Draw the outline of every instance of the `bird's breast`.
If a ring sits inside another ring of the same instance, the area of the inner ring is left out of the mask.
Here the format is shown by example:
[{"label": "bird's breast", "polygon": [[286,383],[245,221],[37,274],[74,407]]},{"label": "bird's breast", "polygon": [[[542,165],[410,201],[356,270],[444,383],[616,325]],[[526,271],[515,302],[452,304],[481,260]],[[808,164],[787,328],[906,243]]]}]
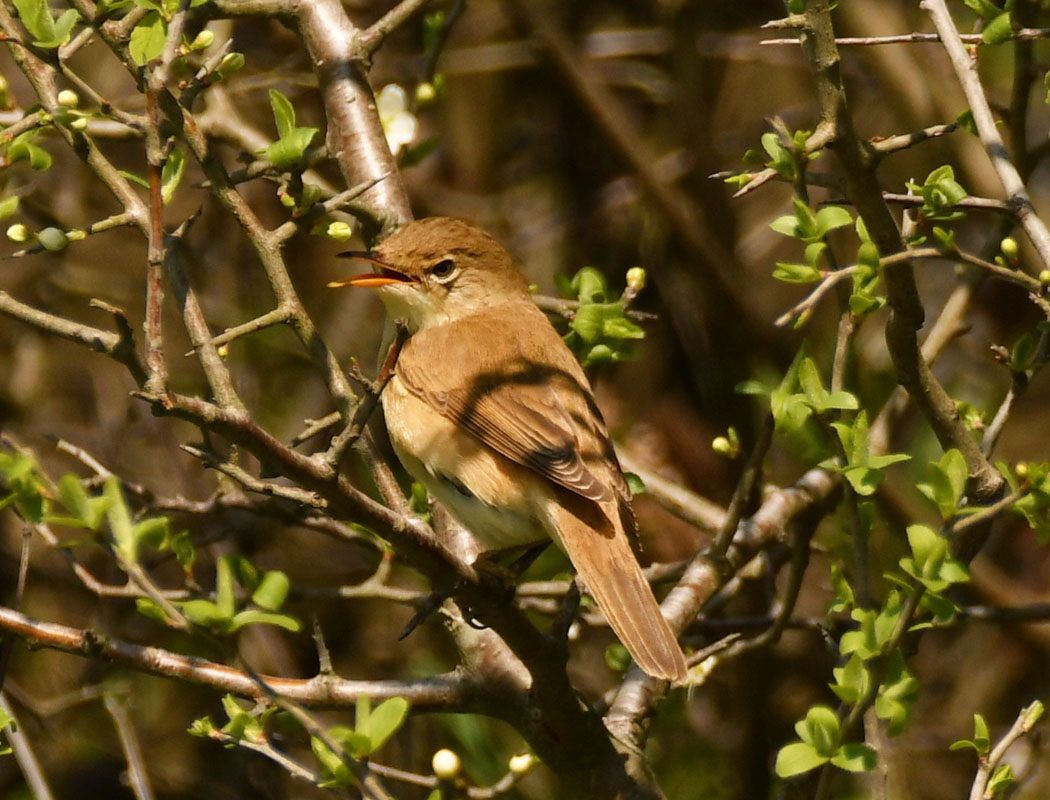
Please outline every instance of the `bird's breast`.
[{"label": "bird's breast", "polygon": [[395,374],[383,392],[382,402],[391,443],[406,470],[419,481],[488,549],[510,547],[541,540],[547,535],[543,524],[551,490],[539,476],[499,454],[409,391]]}]

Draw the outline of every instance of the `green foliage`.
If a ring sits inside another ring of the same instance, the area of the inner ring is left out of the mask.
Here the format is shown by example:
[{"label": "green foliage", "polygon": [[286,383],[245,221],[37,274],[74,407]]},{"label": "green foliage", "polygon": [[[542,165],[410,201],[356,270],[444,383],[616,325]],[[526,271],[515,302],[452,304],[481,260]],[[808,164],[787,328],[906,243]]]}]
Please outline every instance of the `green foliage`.
[{"label": "green foliage", "polygon": [[848,303],[851,314],[859,319],[885,306],[886,299],[876,291],[881,277],[881,259],[877,246],[871,238],[862,219],[858,216],[855,223],[855,229],[860,242],[857,255],[857,264],[852,276],[852,290]]},{"label": "green foliage", "polygon": [[955,741],[951,744],[949,749],[953,751],[971,748],[982,758],[986,757],[990,751],[991,743],[989,729],[987,723],[981,714],[975,712],[974,716],[974,734],[973,739],[969,740],[964,739]]},{"label": "green foliage", "polygon": [[154,11],[147,14],[132,30],[129,42],[129,53],[134,63],[141,67],[162,55],[167,40],[167,23],[160,13]]},{"label": "green foliage", "polygon": [[18,211],[20,204],[20,199],[18,195],[12,195],[0,201],[0,221],[4,220],[12,216]]},{"label": "green foliage", "polygon": [[52,158],[48,152],[34,143],[40,132],[39,127],[24,132],[15,137],[6,147],[6,158],[9,165],[22,160],[27,161],[32,170],[39,171],[48,170],[52,164]]},{"label": "green foliage", "polygon": [[830,578],[834,597],[827,610],[827,614],[834,614],[843,613],[855,607],[855,596],[852,586],[847,577],[841,564],[834,561],[831,565],[831,574]]},{"label": "green foliage", "polygon": [[958,202],[967,197],[967,191],[955,180],[954,169],[949,165],[944,165],[931,171],[922,184],[911,182],[907,184],[909,189],[920,196],[923,202],[918,212],[919,219],[948,221],[958,219],[965,215],[961,212],[953,209]]},{"label": "green foliage", "polygon": [[575,296],[579,305],[570,323],[570,330],[564,339],[585,367],[593,364],[622,361],[634,355],[634,342],[645,337],[645,330],[626,317],[626,305],[620,300],[611,300],[605,277],[594,267],[583,267],[562,289]]},{"label": "green foliage", "polygon": [[262,154],[279,170],[287,170],[301,161],[309,144],[319,130],[313,127],[297,127],[295,110],[288,98],[277,90],[271,89],[269,93],[270,100],[279,139],[267,147]]},{"label": "green foliage", "polygon": [[[5,710],[0,709],[0,732],[6,731],[9,733],[17,730],[15,723],[14,718],[8,714]],[[0,738],[0,756],[11,754],[12,748]]]},{"label": "green foliage", "polygon": [[1039,541],[1044,544],[1050,540],[1050,462],[1019,464],[1012,469],[1004,462],[1000,461],[995,464],[1005,477],[1013,493],[1022,491],[1023,495],[1010,507],[1014,512],[1022,515],[1034,531]]},{"label": "green foliage", "polygon": [[841,724],[835,712],[826,706],[816,706],[808,710],[806,717],[794,725],[800,741],[789,744],[779,750],[774,768],[779,777],[788,778],[810,771],[827,763],[849,772],[860,772],[872,769],[875,764],[875,752],[867,746],[859,743],[841,743]]},{"label": "green foliage", "polygon": [[389,698],[372,711],[370,698],[363,696],[358,698],[354,727],[338,726],[329,729],[328,738],[341,747],[342,753],[335,753],[319,737],[311,737],[311,748],[321,764],[323,777],[319,785],[324,788],[349,787],[355,785],[355,778],[344,758],[364,759],[378,751],[405,722],[409,709],[408,701],[400,697]]},{"label": "green foliage", "polygon": [[[748,149],[743,156],[744,163],[750,167],[761,167],[774,170],[780,178],[793,183],[799,180],[805,163],[818,157],[820,153],[805,154],[805,145],[812,132],[807,130],[799,130],[790,135],[790,139],[785,143],[778,132],[767,132],[760,137],[762,150]],[[725,178],[726,183],[741,186],[750,182],[754,176],[749,171]]]},{"label": "green foliage", "polygon": [[181,181],[185,167],[185,156],[182,150],[176,146],[172,151],[163,165],[161,179],[161,187],[162,203],[166,205],[170,203]]},{"label": "green foliage", "polygon": [[800,349],[780,384],[772,390],[756,380],[747,381],[737,386],[737,391],[746,394],[764,395],[769,397],[771,411],[777,429],[787,433],[797,432],[812,414],[822,415],[832,411],[855,410],[859,405],[856,397],[849,392],[841,391],[830,392],[824,386],[815,362]]},{"label": "green foliage", "polygon": [[910,459],[908,454],[892,454],[874,455],[870,453],[868,437],[869,427],[866,412],[862,410],[854,418],[852,422],[835,422],[831,423],[840,440],[845,455],[846,463],[840,466],[834,465],[843,475],[857,494],[863,496],[872,495],[881,483],[884,477],[883,470],[890,465]]},{"label": "green foliage", "polygon": [[773,230],[786,236],[797,238],[808,244],[820,243],[831,230],[851,225],[853,219],[849,211],[841,206],[826,206],[815,213],[808,205],[798,198],[793,198],[794,213],[776,218],[770,225]]},{"label": "green foliage", "polygon": [[919,524],[914,524],[907,527],[907,536],[911,554],[900,559],[900,567],[909,575],[924,586],[930,594],[939,595],[953,585],[967,582],[970,576],[967,566],[951,556],[949,550],[949,541],[927,526]]},{"label": "green foliage", "polygon": [[943,454],[939,462],[931,462],[928,482],[918,484],[918,489],[937,506],[944,520],[948,520],[955,516],[963,499],[968,475],[968,470],[964,457],[959,450],[952,448]]},{"label": "green foliage", "polygon": [[18,452],[0,452],[0,492],[6,490],[7,494],[0,497],[0,510],[13,505],[24,519],[36,523],[41,521],[49,506],[47,484],[34,459],[26,454]]},{"label": "green foliage", "polygon": [[[216,562],[216,587],[214,600],[199,598],[173,603],[190,622],[218,634],[233,634],[247,625],[258,624],[273,625],[292,632],[299,632],[301,623],[291,615],[279,613],[290,591],[290,581],[284,573],[279,571],[268,571],[262,575],[245,557],[237,555],[225,555]],[[135,602],[139,611],[150,618],[165,621],[165,612],[150,599],[140,598]],[[238,609],[237,585],[250,594],[251,606]]]},{"label": "green foliage", "polygon": [[1011,13],[1007,11],[998,15],[987,24],[982,32],[982,39],[986,44],[993,45],[1000,44],[1010,40],[1013,34],[1013,22]]},{"label": "green foliage", "polygon": [[219,730],[208,716],[195,720],[187,731],[192,735],[207,738],[215,736],[216,730],[232,740],[226,741],[223,745],[228,748],[235,748],[238,742],[243,741],[259,744],[266,742],[265,724],[279,710],[274,706],[245,710],[234,696],[227,694],[221,701],[228,720]]},{"label": "green foliage", "polygon": [[34,38],[33,45],[46,50],[54,50],[69,41],[73,27],[79,19],[79,13],[74,9],[68,9],[56,19],[52,16],[47,0],[13,0],[14,5],[23,24]]},{"label": "green foliage", "polygon": [[898,650],[891,655],[887,669],[876,697],[874,707],[876,715],[887,722],[887,733],[891,736],[895,736],[902,732],[910,720],[915,701],[918,694],[918,681],[908,668],[902,653]]},{"label": "green foliage", "polygon": [[901,618],[903,599],[901,592],[894,590],[889,592],[880,610],[854,608],[850,615],[858,624],[857,629],[844,633],[840,641],[840,651],[843,656],[850,656],[854,654],[865,661],[875,658],[885,653]]}]

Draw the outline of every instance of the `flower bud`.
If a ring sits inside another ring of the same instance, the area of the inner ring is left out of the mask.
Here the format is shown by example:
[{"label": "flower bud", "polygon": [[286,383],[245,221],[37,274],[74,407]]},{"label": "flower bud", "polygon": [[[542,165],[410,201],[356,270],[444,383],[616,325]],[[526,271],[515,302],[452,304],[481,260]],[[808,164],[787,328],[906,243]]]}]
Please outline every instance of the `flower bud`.
[{"label": "flower bud", "polygon": [[1039,274],[1038,278],[1041,284],[1045,286],[1050,286],[1050,269],[1046,270],[1042,270]]},{"label": "flower bud", "polygon": [[1014,468],[1015,475],[1019,478],[1025,479],[1029,474],[1029,468],[1027,462],[1018,462]]},{"label": "flower bud", "polygon": [[65,249],[69,243],[69,239],[65,232],[55,227],[47,227],[38,232],[37,239],[40,245],[49,251],[56,252]]},{"label": "flower bud", "polygon": [[527,773],[534,764],[535,758],[532,754],[528,753],[514,755],[509,759],[508,768],[511,773],[516,776],[521,776]]},{"label": "flower bud", "polygon": [[295,198],[286,191],[282,189],[278,193],[279,202],[286,208],[294,208],[296,204]]},{"label": "flower bud", "polygon": [[215,36],[212,31],[206,29],[200,31],[190,44],[190,49],[196,51],[205,49],[214,43]]},{"label": "flower bud", "polygon": [[351,225],[342,221],[336,221],[329,224],[326,230],[326,235],[330,238],[338,242],[344,242],[352,238],[354,232]]},{"label": "flower bud", "polygon": [[59,92],[57,97],[57,101],[59,105],[69,109],[77,108],[79,104],[79,95],[74,91],[67,89]]},{"label": "flower bud", "polygon": [[415,97],[418,104],[423,105],[433,101],[437,96],[437,92],[433,84],[429,82],[422,82],[415,88]]},{"label": "flower bud", "polygon": [[236,52],[231,52],[224,56],[216,70],[216,72],[220,78],[224,78],[244,68],[245,63],[245,57],[242,53]]},{"label": "flower bud", "polygon": [[84,240],[87,235],[85,231],[81,229],[71,229],[65,233],[69,242]]},{"label": "flower bud", "polygon": [[88,121],[87,117],[77,116],[68,123],[68,127],[72,130],[80,132],[85,131],[88,126]]},{"label": "flower bud", "polygon": [[1003,255],[1011,262],[1017,260],[1019,253],[1019,246],[1017,241],[1011,237],[1002,238],[1000,245],[1000,249]]},{"label": "flower bud", "polygon": [[641,267],[631,267],[626,274],[626,282],[628,287],[632,292],[637,293],[644,289],[647,275],[645,269]]},{"label": "flower bud", "polygon": [[711,445],[712,448],[715,452],[725,456],[731,456],[733,449],[732,445],[727,437],[723,436],[718,436],[713,439]]},{"label": "flower bud", "polygon": [[8,227],[6,231],[6,235],[9,240],[15,243],[23,243],[27,241],[29,234],[27,227],[23,224],[17,223]]},{"label": "flower bud", "polygon": [[447,749],[440,749],[432,756],[432,767],[434,775],[441,780],[452,780],[459,774],[461,767],[461,762],[459,756],[451,750]]}]

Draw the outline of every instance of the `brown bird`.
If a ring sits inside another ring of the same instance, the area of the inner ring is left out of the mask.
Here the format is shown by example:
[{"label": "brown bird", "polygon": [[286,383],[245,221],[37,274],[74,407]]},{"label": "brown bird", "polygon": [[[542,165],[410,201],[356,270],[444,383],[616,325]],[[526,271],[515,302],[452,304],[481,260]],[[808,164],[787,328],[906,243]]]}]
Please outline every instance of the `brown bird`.
[{"label": "brown bird", "polygon": [[486,232],[455,219],[436,217],[410,222],[365,256],[378,271],[328,285],[376,287],[391,316],[407,320],[411,336],[400,353],[394,374],[381,397],[392,445],[407,471],[427,488],[487,549],[504,549],[553,539],[568,556],[612,628],[638,664],[652,676],[678,681],[686,677],[685,658],[647,583],[630,545],[636,530],[630,493],[583,369],[530,296],[527,283],[504,248]]}]

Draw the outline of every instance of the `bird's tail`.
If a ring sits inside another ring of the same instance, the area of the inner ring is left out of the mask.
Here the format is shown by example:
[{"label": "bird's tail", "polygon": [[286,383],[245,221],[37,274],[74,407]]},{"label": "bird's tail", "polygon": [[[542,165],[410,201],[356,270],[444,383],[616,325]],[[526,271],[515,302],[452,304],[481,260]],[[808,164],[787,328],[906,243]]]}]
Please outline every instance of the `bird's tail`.
[{"label": "bird's tail", "polygon": [[566,553],[617,636],[640,667],[651,676],[676,681],[684,681],[687,671],[685,657],[644,576],[621,524],[619,514],[607,515],[597,503],[565,493],[550,505],[552,521],[558,530],[551,535]]}]

